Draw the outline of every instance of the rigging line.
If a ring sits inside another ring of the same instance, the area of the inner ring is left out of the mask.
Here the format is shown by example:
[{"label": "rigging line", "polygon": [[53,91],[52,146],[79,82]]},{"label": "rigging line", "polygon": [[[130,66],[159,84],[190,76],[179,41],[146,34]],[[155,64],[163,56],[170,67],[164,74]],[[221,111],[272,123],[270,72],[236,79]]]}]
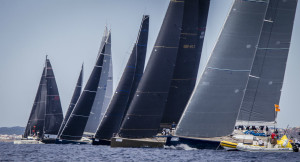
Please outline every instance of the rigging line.
[{"label": "rigging line", "polygon": [[[249,125],[249,124],[252,112],[254,108],[254,104],[256,99],[257,93],[258,91],[257,90],[261,80],[262,79],[258,79],[258,84],[257,84],[254,96],[254,100],[253,100],[251,109],[249,114],[248,123],[248,127]],[[268,37],[269,37],[267,42],[267,46],[269,46],[270,41],[272,32],[273,31],[274,23],[272,23],[271,27],[271,31]],[[277,11],[279,10],[277,10],[279,3],[279,1],[277,1],[276,8],[274,15],[272,13],[272,16],[274,16],[273,19],[274,21],[277,17]],[[265,51],[262,64],[263,65],[264,65],[264,63],[266,59],[267,52]],[[260,77],[262,73],[263,69],[263,66],[262,67],[262,68],[261,68],[258,76]],[[275,114],[275,119],[276,117],[276,112]],[[265,26],[265,23],[264,24]]]}]

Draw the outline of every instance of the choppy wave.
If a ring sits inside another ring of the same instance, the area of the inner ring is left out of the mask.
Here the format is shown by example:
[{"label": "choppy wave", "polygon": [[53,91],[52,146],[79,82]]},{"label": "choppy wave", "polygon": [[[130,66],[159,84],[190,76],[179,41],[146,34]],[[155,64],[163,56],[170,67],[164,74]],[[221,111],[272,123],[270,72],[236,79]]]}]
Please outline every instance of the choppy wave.
[{"label": "choppy wave", "polygon": [[177,147],[161,148],[112,148],[108,146],[79,145],[57,145],[53,144],[33,145],[15,145],[12,143],[0,143],[0,161],[72,161],[116,161],[120,162],[125,161],[170,161],[174,162],[191,161],[273,161],[300,161],[300,153],[258,153],[240,152],[238,151],[234,152],[210,150],[199,150],[183,145]]}]

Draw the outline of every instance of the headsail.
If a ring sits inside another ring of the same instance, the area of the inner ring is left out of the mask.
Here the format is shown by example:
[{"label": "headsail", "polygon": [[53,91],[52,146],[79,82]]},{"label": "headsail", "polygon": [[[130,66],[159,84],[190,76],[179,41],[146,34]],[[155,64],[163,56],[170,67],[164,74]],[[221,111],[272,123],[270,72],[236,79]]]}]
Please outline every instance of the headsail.
[{"label": "headsail", "polygon": [[[102,109],[106,109],[105,105],[104,104],[105,96],[110,94],[105,93],[108,91],[112,91],[112,86],[108,86],[108,83],[112,85],[112,78],[110,78],[110,82],[108,76],[110,71],[112,77],[112,68],[111,49],[111,44],[109,43],[105,43],[104,41],[105,45],[105,53],[104,57],[102,70],[100,79],[95,99],[89,116],[84,132],[84,134],[89,135],[89,136],[94,135],[100,122],[100,120]],[[104,35],[105,34],[106,40],[109,34],[109,33],[106,28]],[[101,44],[100,48],[103,46]]]},{"label": "headsail", "polygon": [[104,56],[106,53],[106,44],[111,42],[110,41],[111,37],[109,32],[109,35],[107,39],[105,44],[101,50],[96,61],[95,65],[86,85],[75,106],[65,126],[62,131],[61,135],[59,137],[60,139],[73,140],[79,140],[81,139],[92,107],[96,94],[101,74],[103,64]]},{"label": "headsail", "polygon": [[211,137],[224,136],[232,133],[238,114],[244,93],[247,84],[248,78],[257,48],[258,42],[267,8],[269,0],[235,0],[222,30],[221,34],[213,51],[197,86],[194,91],[182,116],[179,123],[175,134],[179,136],[198,137]]},{"label": "headsail", "polygon": [[147,48],[148,35],[149,25],[149,16],[145,15],[142,20],[142,22],[137,40],[123,73],[116,90],[111,101],[103,119],[100,124],[95,135],[95,138],[100,139],[105,139],[110,140],[114,133],[118,132],[124,117],[130,104],[144,70],[145,59]]},{"label": "headsail", "polygon": [[287,59],[289,51],[291,38],[297,3],[297,0],[271,0],[267,12],[264,22],[263,30],[261,35],[252,69],[250,75],[245,95],[237,121],[237,125],[265,125],[274,124],[276,119],[275,104],[279,105],[280,98],[284,77]]},{"label": "headsail", "polygon": [[33,105],[29,119],[24,133],[24,137],[27,138],[28,136],[37,135],[41,138],[43,134],[44,123],[46,104],[46,94],[47,96],[46,88],[45,69],[45,67],[44,67],[37,92]]},{"label": "headsail", "polygon": [[81,93],[83,77],[83,64],[82,66],[79,77],[78,78],[76,86],[70,103],[64,119],[60,127],[59,134],[58,132],[58,137],[60,136],[61,132],[70,116],[75,106],[75,104],[76,104]]}]

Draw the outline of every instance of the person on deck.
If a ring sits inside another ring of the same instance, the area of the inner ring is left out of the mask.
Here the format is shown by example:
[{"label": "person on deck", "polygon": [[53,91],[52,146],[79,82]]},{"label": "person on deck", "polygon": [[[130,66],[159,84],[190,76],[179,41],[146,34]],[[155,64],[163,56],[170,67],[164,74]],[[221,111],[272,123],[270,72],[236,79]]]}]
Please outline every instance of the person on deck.
[{"label": "person on deck", "polygon": [[249,131],[250,130],[250,126],[247,126],[246,129],[247,130]]},{"label": "person on deck", "polygon": [[275,138],[276,136],[277,135],[273,132],[271,135],[271,143],[273,147],[277,144],[277,139]]},{"label": "person on deck", "polygon": [[260,133],[263,133],[264,126],[260,126]]},{"label": "person on deck", "polygon": [[166,135],[166,128],[163,128],[162,133],[162,135]]},{"label": "person on deck", "polygon": [[166,128],[165,133],[166,131],[166,135],[170,135],[170,129],[168,128]]}]

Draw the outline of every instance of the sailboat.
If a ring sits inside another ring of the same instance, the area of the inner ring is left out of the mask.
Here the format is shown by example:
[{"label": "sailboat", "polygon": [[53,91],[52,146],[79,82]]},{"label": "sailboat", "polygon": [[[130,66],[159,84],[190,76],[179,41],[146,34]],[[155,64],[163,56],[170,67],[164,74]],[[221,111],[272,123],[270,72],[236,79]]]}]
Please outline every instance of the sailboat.
[{"label": "sailboat", "polygon": [[55,140],[59,130],[61,124],[63,120],[63,114],[60,99],[56,82],[52,67],[50,63],[50,60],[46,58],[45,76],[46,82],[46,89],[47,93],[46,100],[46,105],[44,123],[43,135],[42,142],[45,143],[55,143]]},{"label": "sailboat", "polygon": [[79,77],[78,78],[76,86],[74,91],[73,94],[72,98],[67,111],[64,119],[60,127],[59,131],[57,135],[59,137],[62,131],[62,130],[64,127],[71,114],[71,113],[73,110],[75,106],[75,104],[76,104],[81,93],[82,88],[83,74],[83,64],[82,66]]},{"label": "sailboat", "polygon": [[[297,0],[292,0],[284,1],[274,0],[270,2],[264,22],[263,33],[260,38],[258,48],[249,78],[245,94],[237,121],[236,125],[255,126],[265,126],[276,125],[276,119],[278,111],[278,106],[280,101],[281,91],[284,79],[284,75],[290,46],[293,26],[297,4]],[[288,149],[281,149],[284,147],[274,148],[265,148],[265,146],[259,149],[255,148],[252,150],[269,151],[293,151],[292,148]],[[243,146],[248,148],[244,150],[242,146],[238,146],[244,151],[250,151],[251,151],[251,146]]]},{"label": "sailboat", "polygon": [[95,139],[94,137],[92,145],[110,145],[110,140],[119,130],[124,117],[130,104],[134,94],[137,88],[137,86],[143,73],[144,67],[147,48],[148,37],[149,27],[149,16],[144,14],[141,24],[137,40],[134,46],[131,54],[128,61],[118,85],[106,112],[95,134]]},{"label": "sailboat", "polygon": [[[20,141],[16,141],[13,143],[20,144],[33,144],[41,143],[52,143],[55,141],[55,137],[59,130],[59,128],[62,122],[63,118],[62,110],[58,90],[50,60],[46,57],[45,65],[38,89],[32,109],[25,131],[23,135],[24,139]],[[32,139],[39,140],[35,142],[32,142]]]},{"label": "sailboat", "polygon": [[[101,75],[102,75],[102,70],[105,63],[104,61],[105,55],[111,55],[111,35],[110,31],[105,30],[104,37],[105,37],[105,41],[103,45],[100,45],[100,49],[92,72],[85,87],[78,100],[74,108],[61,133],[56,140],[57,144],[77,143],[81,144],[85,144],[90,141],[85,141],[81,140],[83,135],[84,130],[90,114],[96,95]],[[110,62],[106,62],[107,64]]]},{"label": "sailboat", "polygon": [[244,90],[247,85],[248,79],[254,59],[262,29],[264,20],[269,2],[268,0],[255,1],[235,0],[233,4],[218,40],[202,74],[199,82],[194,90],[192,95],[186,107],[175,132],[175,137],[169,137],[165,145],[173,145],[186,144],[192,147],[202,149],[217,149],[222,140],[232,133],[234,128],[242,100],[245,93]]},{"label": "sailboat", "polygon": [[[166,138],[155,138],[159,130],[162,118],[167,102],[176,102],[181,110],[182,109],[193,88],[193,83],[197,73],[194,68],[198,68],[199,64],[200,54],[199,50],[202,46],[208,11],[209,0],[204,1],[194,0],[171,0],[158,36],[146,68],[122,124],[118,135],[121,137],[116,137],[111,140],[111,147],[163,147]],[[175,90],[176,86],[180,89]],[[183,101],[174,101],[181,100],[181,96]],[[173,95],[169,95],[171,91]]]}]

